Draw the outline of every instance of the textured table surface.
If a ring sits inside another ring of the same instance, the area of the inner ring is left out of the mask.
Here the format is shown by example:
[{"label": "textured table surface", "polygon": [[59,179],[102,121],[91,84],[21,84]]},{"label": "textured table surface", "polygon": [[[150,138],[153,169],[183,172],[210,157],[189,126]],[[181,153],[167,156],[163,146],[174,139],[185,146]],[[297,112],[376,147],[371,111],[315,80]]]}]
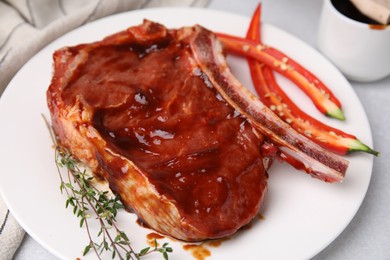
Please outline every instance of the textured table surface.
[{"label": "textured table surface", "polygon": [[[390,208],[389,204],[390,196],[390,137],[387,133],[390,128],[390,76],[383,80],[371,83],[364,83],[350,82],[357,94],[368,116],[373,135],[375,149],[381,152],[381,157],[374,159],[373,173],[370,185],[365,199],[355,217],[337,239],[315,257],[314,260],[323,259],[390,259]],[[322,3],[320,0],[263,0],[263,20],[280,28],[299,38],[308,44],[316,48],[317,31]],[[216,9],[243,15],[250,17],[258,1],[254,0],[211,0],[208,9]],[[15,256],[16,260],[35,259],[42,260],[58,259],[41,246],[27,234]]]}]

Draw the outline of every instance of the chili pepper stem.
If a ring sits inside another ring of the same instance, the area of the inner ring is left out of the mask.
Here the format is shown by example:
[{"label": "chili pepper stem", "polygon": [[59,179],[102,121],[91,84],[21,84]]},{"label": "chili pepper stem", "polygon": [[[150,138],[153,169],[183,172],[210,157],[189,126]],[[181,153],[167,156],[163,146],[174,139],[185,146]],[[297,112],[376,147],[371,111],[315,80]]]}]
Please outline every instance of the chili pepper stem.
[{"label": "chili pepper stem", "polygon": [[380,155],[380,153],[369,147],[360,141],[361,140],[356,139],[351,142],[349,146],[350,148],[347,153],[352,153],[358,151],[362,151],[373,155],[379,157]]},{"label": "chili pepper stem", "polygon": [[341,109],[337,107],[333,108],[335,109],[329,110],[326,112],[326,116],[337,119],[343,121],[345,121],[345,117]]}]

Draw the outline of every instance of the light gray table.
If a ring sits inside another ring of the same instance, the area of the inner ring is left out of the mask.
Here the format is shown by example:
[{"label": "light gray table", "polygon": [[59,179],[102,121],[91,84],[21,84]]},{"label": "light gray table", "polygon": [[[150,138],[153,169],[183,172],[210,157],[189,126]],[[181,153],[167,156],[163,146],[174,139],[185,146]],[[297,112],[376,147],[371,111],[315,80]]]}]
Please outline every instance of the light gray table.
[{"label": "light gray table", "polygon": [[[364,107],[369,119],[374,139],[374,148],[381,152],[381,157],[374,160],[373,174],[368,192],[364,201],[353,220],[339,237],[331,244],[314,258],[315,260],[324,259],[390,259],[390,165],[388,161],[390,157],[390,137],[388,133],[390,126],[390,76],[385,79],[372,83],[364,83],[351,82]],[[316,47],[316,37],[322,1],[318,0],[263,0],[263,20],[280,28],[301,39],[311,46]],[[254,9],[258,2],[257,0],[212,0],[207,8],[221,10],[247,16],[251,16]],[[22,244],[15,256],[16,260],[34,259],[39,260],[57,259],[30,237],[26,235]]]}]

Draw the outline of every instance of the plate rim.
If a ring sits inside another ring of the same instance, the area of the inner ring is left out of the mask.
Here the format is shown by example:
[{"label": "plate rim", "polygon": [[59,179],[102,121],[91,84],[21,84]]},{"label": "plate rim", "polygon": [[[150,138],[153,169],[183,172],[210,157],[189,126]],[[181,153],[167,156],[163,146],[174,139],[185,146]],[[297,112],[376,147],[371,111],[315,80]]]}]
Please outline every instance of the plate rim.
[{"label": "plate rim", "polygon": [[[163,7],[161,8],[155,8],[135,10],[107,16],[72,30],[59,37],[44,47],[26,62],[18,72],[16,73],[8,84],[0,98],[0,116],[3,101],[7,97],[15,78],[16,78],[23,72],[23,68],[28,67],[31,61],[50,46],[55,45],[55,43],[59,41],[68,34],[73,33],[81,28],[87,27],[93,27],[95,23],[104,21],[105,20],[109,20],[116,16],[126,16],[132,13],[137,13],[169,11],[170,12],[177,10],[184,10],[187,12],[193,12],[191,11],[200,12],[219,13],[222,15],[235,16],[241,19],[243,18],[249,22],[249,17],[219,10],[188,7]],[[0,194],[6,204],[16,220],[17,220],[26,232],[49,251],[60,258],[65,258],[54,249],[47,245],[45,241],[42,241],[40,237],[34,233],[18,214],[14,214],[13,208],[8,199],[3,192],[2,185],[0,185]],[[317,50],[294,35],[277,27],[267,23],[263,23],[264,26],[277,30],[287,35],[317,54],[322,57],[333,67],[334,67],[349,86],[362,107],[360,100],[350,84],[337,68],[332,64]],[[336,239],[345,229],[356,215],[367,193],[371,178],[373,166],[373,158],[370,159],[370,177],[365,189],[363,197],[355,211],[343,229],[341,229],[337,236],[327,244],[319,251],[314,254],[314,255],[319,253]],[[372,146],[373,140],[372,132],[366,112],[363,107],[364,119],[368,124],[369,134],[370,139],[364,141],[368,144]]]}]

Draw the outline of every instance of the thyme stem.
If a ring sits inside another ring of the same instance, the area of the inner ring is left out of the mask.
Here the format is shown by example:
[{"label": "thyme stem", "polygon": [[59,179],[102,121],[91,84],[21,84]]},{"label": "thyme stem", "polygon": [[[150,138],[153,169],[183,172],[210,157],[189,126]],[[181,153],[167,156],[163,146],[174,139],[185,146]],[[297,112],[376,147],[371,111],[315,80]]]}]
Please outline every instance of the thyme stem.
[{"label": "thyme stem", "polygon": [[[84,248],[83,255],[86,255],[92,248],[99,260],[103,252],[110,251],[112,259],[118,258],[122,260],[137,260],[144,256],[154,252],[161,253],[164,259],[168,260],[168,254],[173,251],[171,247],[168,247],[168,243],[164,243],[162,247],[158,247],[156,241],[154,248],[147,247],[141,250],[137,253],[132,247],[130,242],[126,234],[120,230],[116,223],[116,217],[118,210],[123,209],[124,207],[118,195],[111,196],[108,191],[100,191],[93,183],[94,177],[89,176],[87,172],[80,167],[80,162],[75,159],[67,149],[58,144],[57,139],[51,127],[46,118],[42,115],[50,134],[55,150],[54,157],[55,155],[56,168],[60,182],[60,190],[62,194],[65,190],[67,197],[65,207],[72,206],[73,212],[80,220],[80,227],[85,226],[87,234],[90,243]],[[100,229],[97,235],[101,239],[100,243],[94,242],[89,224],[90,215],[89,212],[93,213],[100,225]],[[62,171],[65,167],[67,174],[67,181],[63,178]],[[115,233],[115,239],[112,235],[109,230],[111,227]]]}]

